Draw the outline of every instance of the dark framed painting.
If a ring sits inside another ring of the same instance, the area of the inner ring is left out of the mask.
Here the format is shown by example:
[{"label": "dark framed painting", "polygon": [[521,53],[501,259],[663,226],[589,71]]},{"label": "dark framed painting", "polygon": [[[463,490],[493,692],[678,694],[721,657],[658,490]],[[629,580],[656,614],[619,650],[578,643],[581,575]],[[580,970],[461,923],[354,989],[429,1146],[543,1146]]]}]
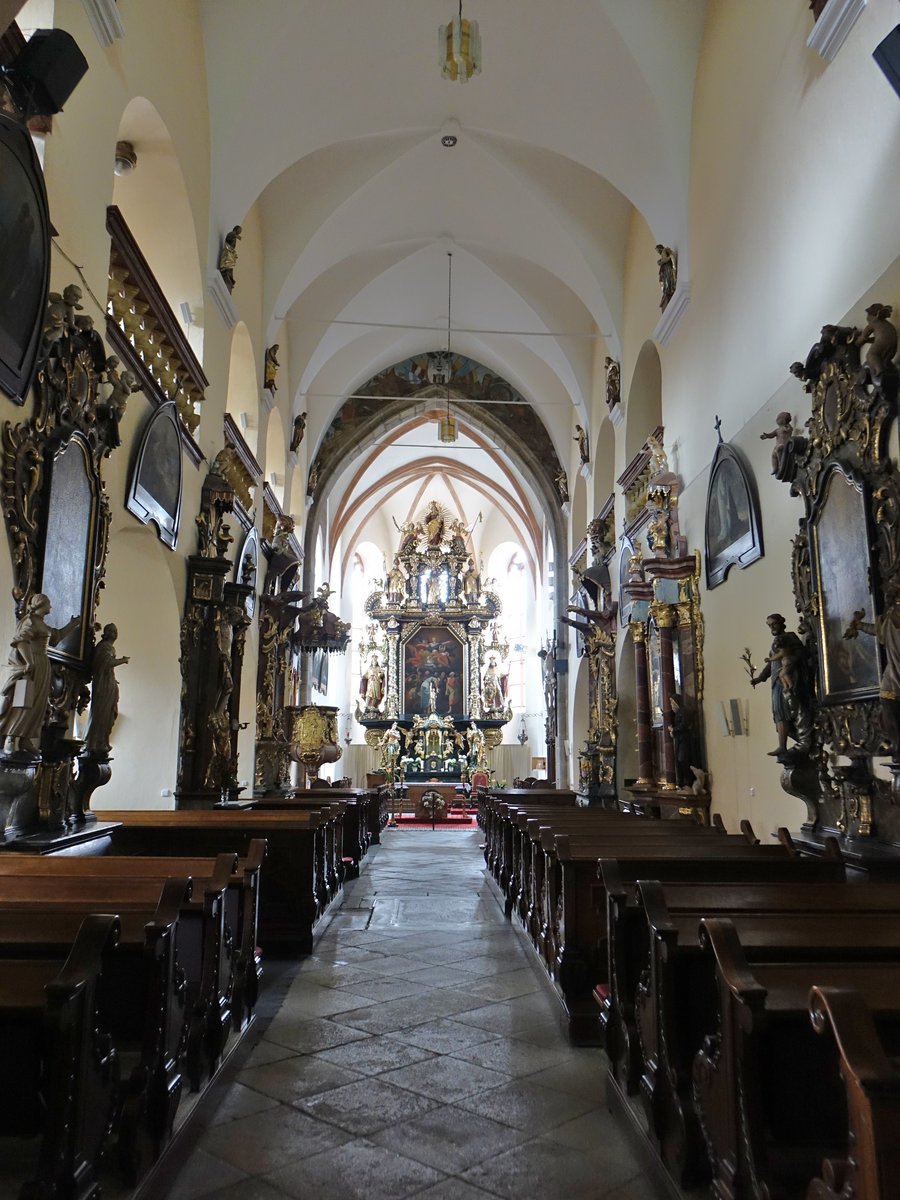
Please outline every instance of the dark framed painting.
[{"label": "dark framed painting", "polygon": [[724,582],[732,566],[742,569],[761,558],[764,552],[759,503],[753,476],[737,450],[726,442],[720,440],[712,461],[707,495],[705,525],[706,586],[711,589]]},{"label": "dark framed painting", "polygon": [[258,531],[254,525],[247,532],[235,562],[233,577],[235,583],[252,586],[253,590],[247,598],[246,607],[248,615],[252,618],[255,614],[259,572],[260,544]]},{"label": "dark framed painting", "polygon": [[145,524],[155,524],[161,541],[171,549],[175,549],[180,520],[183,468],[181,438],[175,401],[169,401],[159,406],[151,416],[146,426],[137,451],[126,501],[127,509]]},{"label": "dark framed painting", "polygon": [[405,716],[428,715],[431,687],[433,682],[436,698],[436,711],[441,715],[465,713],[468,709],[464,645],[447,626],[424,625],[416,627],[401,646],[403,673],[403,709]]},{"label": "dark framed painting", "polygon": [[618,598],[619,612],[624,620],[631,601],[624,589],[629,577],[630,564],[634,551],[634,545],[630,538],[624,535],[621,538],[621,548],[619,560]]},{"label": "dark framed painting", "polygon": [[24,403],[34,373],[46,311],[49,280],[51,230],[43,175],[29,132],[23,123],[0,111],[0,387],[17,402]]},{"label": "dark framed painting", "polygon": [[93,466],[90,447],[80,433],[75,433],[57,448],[50,460],[47,510],[42,565],[41,591],[49,598],[51,605],[50,625],[58,629],[77,615],[79,623],[65,638],[49,651],[50,655],[62,661],[79,665],[85,663],[91,641],[91,623],[99,538],[100,480]]},{"label": "dark framed painting", "polygon": [[818,611],[817,649],[821,694],[824,701],[836,703],[878,696],[881,671],[880,650],[876,639],[871,637],[844,638],[843,634],[856,611],[862,610],[866,622],[874,622],[874,603],[870,588],[873,567],[870,548],[876,539],[870,524],[870,505],[862,485],[838,466],[832,466],[823,481],[818,500],[809,520],[811,566]]}]

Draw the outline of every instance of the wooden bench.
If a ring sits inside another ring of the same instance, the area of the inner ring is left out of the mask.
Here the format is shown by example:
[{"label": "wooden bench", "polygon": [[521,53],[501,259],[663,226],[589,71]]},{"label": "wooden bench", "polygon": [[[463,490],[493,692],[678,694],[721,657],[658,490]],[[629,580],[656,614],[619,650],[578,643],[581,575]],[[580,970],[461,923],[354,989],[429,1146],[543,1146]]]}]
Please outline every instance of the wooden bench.
[{"label": "wooden bench", "polygon": [[895,1047],[885,1045],[878,1031],[874,1015],[857,989],[814,986],[811,991],[809,1005],[812,1024],[817,1033],[833,1040],[839,1059],[839,1073],[846,1091],[848,1119],[848,1153],[839,1158],[829,1157],[822,1162],[822,1177],[813,1179],[807,1192],[808,1200],[841,1200],[849,1195],[864,1200],[887,1200],[900,1195],[900,1070]]},{"label": "wooden bench", "polygon": [[81,921],[64,962],[51,955],[5,960],[0,965],[0,1027],[3,1039],[3,1083],[0,1089],[0,1133],[5,1137],[39,1138],[35,1163],[20,1195],[32,1197],[66,1197],[72,1200],[87,1200],[99,1194],[99,1178],[102,1159],[115,1114],[119,1077],[118,1060],[102,1021],[97,1017],[99,983],[116,945],[120,925],[114,916],[91,915]]},{"label": "wooden bench", "polygon": [[[165,882],[150,920],[142,909],[124,909],[119,919],[119,940],[103,971],[99,993],[99,1023],[113,1036],[124,1065],[124,1079],[119,1099],[117,1119],[119,1164],[129,1184],[136,1180],[144,1155],[155,1158],[170,1137],[182,1090],[182,1067],[189,1015],[184,977],[180,968],[179,947],[185,940],[184,929],[178,929],[182,908],[190,899],[190,880],[173,877]],[[25,958],[34,960],[66,956],[84,920],[83,915],[65,907],[11,910],[0,906],[0,957],[4,962]]]},{"label": "wooden bench", "polygon": [[595,998],[600,1010],[601,1038],[609,1061],[611,1081],[627,1095],[636,1095],[643,1070],[635,1014],[635,1003],[641,973],[647,968],[650,950],[649,929],[636,881],[652,877],[665,883],[685,882],[730,886],[763,883],[795,883],[811,886],[816,883],[843,883],[846,874],[841,857],[815,859],[791,854],[779,859],[764,854],[733,857],[681,857],[668,859],[637,857],[599,860],[598,869],[606,897],[608,963],[605,983],[595,989]]},{"label": "wooden bench", "polygon": [[[870,1015],[889,1057],[900,1049],[900,924],[895,913],[793,916],[789,926],[753,916],[739,933],[735,919],[721,917],[702,920],[700,941],[714,964],[718,1011],[714,1028],[704,1038],[693,1065],[693,1083],[712,1170],[715,1196],[730,1200],[749,1195],[828,1196],[814,1182],[823,1161],[865,1160],[867,1174],[856,1177],[856,1183],[877,1178],[881,1163],[895,1181],[899,1128],[896,1101],[879,1112],[885,1119],[878,1129],[865,1129],[862,1146],[851,1140],[846,1091],[839,1074],[840,1058],[833,1040],[815,1035],[807,1013],[812,989],[853,990]],[[831,1189],[842,1196],[879,1197],[877,1190],[841,1191]],[[752,963],[744,943],[754,945]]]},{"label": "wooden bench", "polygon": [[233,950],[222,956],[220,969],[234,1028],[238,1032],[250,1021],[258,996],[262,970],[258,947],[258,911],[260,874],[266,851],[264,839],[251,839],[246,858],[230,853],[213,858],[180,858],[120,855],[88,856],[40,856],[10,853],[0,856],[0,878],[13,875],[58,879],[64,877],[127,880],[137,877],[156,880],[161,884],[169,877],[177,874],[190,875],[195,889],[212,881],[225,882],[225,941]]},{"label": "wooden bench", "polygon": [[343,821],[339,802],[320,810],[262,811],[127,810],[105,815],[120,823],[113,833],[112,848],[115,853],[208,857],[227,851],[247,857],[251,840],[264,839],[267,845],[266,865],[259,884],[259,943],[267,956],[292,958],[312,952],[317,924],[340,892],[340,878],[334,862],[334,846],[340,842],[336,828]]},{"label": "wooden bench", "polygon": [[285,812],[293,809],[304,810],[320,809],[332,799],[339,800],[344,804],[342,836],[342,859],[341,866],[344,878],[350,879],[358,877],[361,863],[371,845],[380,840],[379,835],[378,805],[376,793],[369,789],[342,789],[330,788],[326,790],[313,789],[255,798],[252,806],[254,810]]}]

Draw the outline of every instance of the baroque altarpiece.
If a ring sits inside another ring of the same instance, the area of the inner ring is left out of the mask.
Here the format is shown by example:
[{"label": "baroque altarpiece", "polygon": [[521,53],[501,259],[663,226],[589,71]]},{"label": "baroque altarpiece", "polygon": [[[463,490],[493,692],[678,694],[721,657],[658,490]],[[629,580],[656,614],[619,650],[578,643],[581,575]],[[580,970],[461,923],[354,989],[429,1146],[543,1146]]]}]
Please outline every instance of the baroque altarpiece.
[{"label": "baroque altarpiece", "polygon": [[803,835],[814,845],[835,832],[842,837],[845,853],[873,863],[900,845],[900,604],[900,478],[887,450],[898,399],[897,334],[888,305],[870,305],[865,328],[826,325],[804,360],[790,367],[809,397],[812,412],[796,431],[789,414],[779,414],[773,454],[773,474],[803,500],[804,511],[793,543],[792,580],[798,614],[798,654],[784,656],[772,673],[773,713],[780,694],[789,745],[774,752],[782,767],[782,787],[807,803]]},{"label": "baroque altarpiece", "polygon": [[[365,607],[369,623],[360,651],[363,667],[357,718],[366,729],[366,741],[372,747],[397,747],[408,778],[437,776],[460,779],[476,766],[487,767],[486,752],[501,743],[502,728],[512,717],[507,692],[507,660],[510,651],[499,630],[500,600],[481,578],[466,525],[450,516],[436,501],[429,502],[418,520],[406,521],[400,528],[400,542],[387,574],[368,597]],[[400,734],[405,745],[396,746]]]}]

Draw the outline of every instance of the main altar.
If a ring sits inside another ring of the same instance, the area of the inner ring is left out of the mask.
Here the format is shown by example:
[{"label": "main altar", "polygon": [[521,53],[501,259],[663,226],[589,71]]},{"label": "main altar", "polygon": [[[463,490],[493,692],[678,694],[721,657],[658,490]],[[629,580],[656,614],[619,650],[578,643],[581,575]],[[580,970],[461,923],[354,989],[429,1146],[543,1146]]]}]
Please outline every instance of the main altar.
[{"label": "main altar", "polygon": [[382,749],[382,763],[408,779],[468,780],[476,770],[490,771],[489,751],[502,741],[502,728],[512,717],[507,691],[509,647],[500,634],[501,601],[483,580],[471,542],[471,530],[432,499],[418,518],[399,526],[399,543],[384,580],[377,581],[364,606],[370,623],[358,648],[361,660],[361,687],[355,717],[365,727],[367,744]]}]

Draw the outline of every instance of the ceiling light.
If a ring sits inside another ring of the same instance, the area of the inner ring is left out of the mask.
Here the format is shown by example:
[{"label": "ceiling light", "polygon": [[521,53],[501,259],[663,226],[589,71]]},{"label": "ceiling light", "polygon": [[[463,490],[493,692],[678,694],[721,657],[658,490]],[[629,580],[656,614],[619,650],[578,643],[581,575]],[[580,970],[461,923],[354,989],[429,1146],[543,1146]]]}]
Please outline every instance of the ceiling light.
[{"label": "ceiling light", "polygon": [[452,374],[451,348],[450,344],[451,332],[452,276],[452,252],[448,251],[448,301],[446,361],[447,365],[446,384],[446,415],[439,420],[438,433],[439,440],[443,443],[454,443],[457,439],[457,423],[451,414],[450,403],[450,381]]},{"label": "ceiling light", "polygon": [[451,148],[457,146],[458,139],[456,135],[447,133],[441,136],[441,143],[444,147]]},{"label": "ceiling light", "polygon": [[458,18],[439,28],[439,64],[444,78],[464,83],[475,74],[480,74],[482,65],[480,32],[477,22],[462,19],[462,0],[460,0]]},{"label": "ceiling light", "polygon": [[125,140],[118,140],[115,149],[114,171],[117,176],[124,176],[133,172],[137,164],[137,157],[132,142]]}]

